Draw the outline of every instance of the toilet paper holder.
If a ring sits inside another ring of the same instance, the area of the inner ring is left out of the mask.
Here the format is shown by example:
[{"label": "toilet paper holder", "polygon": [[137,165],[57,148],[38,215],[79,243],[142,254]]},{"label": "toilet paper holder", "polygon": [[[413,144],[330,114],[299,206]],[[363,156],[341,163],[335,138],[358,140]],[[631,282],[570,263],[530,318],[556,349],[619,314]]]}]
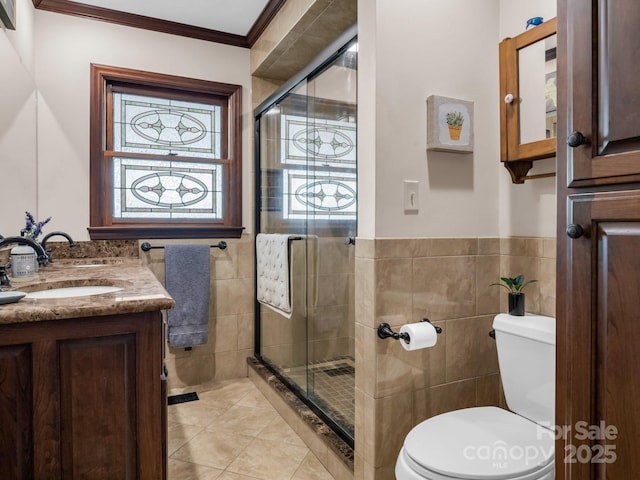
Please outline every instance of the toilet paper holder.
[{"label": "toilet paper holder", "polygon": [[[394,332],[391,327],[388,323],[381,323],[377,329],[377,334],[380,339],[392,338],[399,341],[401,339],[408,343],[410,340],[408,333],[404,332],[402,333]],[[434,325],[434,328],[437,334],[442,333],[442,328]],[[424,322],[432,323],[428,318],[424,318],[419,321]]]}]

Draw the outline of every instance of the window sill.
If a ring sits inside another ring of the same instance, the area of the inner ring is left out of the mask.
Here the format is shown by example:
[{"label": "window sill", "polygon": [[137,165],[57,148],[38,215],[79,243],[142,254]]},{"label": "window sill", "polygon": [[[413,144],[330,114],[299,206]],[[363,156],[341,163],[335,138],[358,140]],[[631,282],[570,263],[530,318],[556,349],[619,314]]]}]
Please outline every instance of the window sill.
[{"label": "window sill", "polygon": [[178,226],[174,227],[158,226],[117,226],[113,227],[87,227],[91,240],[126,240],[149,239],[182,239],[205,238],[240,238],[245,227],[219,226]]}]

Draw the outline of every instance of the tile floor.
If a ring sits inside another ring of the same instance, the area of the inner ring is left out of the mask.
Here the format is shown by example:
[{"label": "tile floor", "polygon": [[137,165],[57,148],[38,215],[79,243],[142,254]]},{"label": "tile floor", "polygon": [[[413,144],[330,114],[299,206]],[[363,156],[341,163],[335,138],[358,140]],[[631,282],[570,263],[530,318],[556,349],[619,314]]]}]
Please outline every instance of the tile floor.
[{"label": "tile floor", "polygon": [[294,431],[288,425],[248,378],[227,381],[211,383],[189,388],[171,390],[168,395],[197,391],[200,400],[168,406],[168,480],[335,480]]}]

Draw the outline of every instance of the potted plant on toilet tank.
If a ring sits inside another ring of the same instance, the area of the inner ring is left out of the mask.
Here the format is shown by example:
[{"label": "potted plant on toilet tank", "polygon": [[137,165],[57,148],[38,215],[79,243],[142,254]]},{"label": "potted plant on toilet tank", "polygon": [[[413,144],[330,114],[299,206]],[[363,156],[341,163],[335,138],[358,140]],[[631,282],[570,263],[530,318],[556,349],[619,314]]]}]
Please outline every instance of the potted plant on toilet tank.
[{"label": "potted plant on toilet tank", "polygon": [[522,274],[512,278],[508,277],[500,277],[502,283],[492,283],[491,286],[495,285],[500,286],[508,290],[508,311],[510,315],[520,316],[524,316],[525,310],[525,296],[522,291],[528,284],[536,282],[538,280],[532,279],[526,281],[524,276]]}]

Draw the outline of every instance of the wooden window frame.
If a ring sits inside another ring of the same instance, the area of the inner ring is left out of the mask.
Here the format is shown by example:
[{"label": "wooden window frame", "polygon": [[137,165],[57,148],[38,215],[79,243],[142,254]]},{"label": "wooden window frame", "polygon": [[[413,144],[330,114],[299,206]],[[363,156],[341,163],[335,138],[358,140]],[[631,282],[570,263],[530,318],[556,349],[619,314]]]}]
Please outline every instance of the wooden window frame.
[{"label": "wooden window frame", "polygon": [[[242,144],[241,104],[242,86],[129,69],[91,64],[90,134],[90,226],[88,230],[92,240],[134,239],[149,238],[239,238],[242,233]],[[170,91],[178,95],[185,94],[206,95],[225,100],[227,105],[223,110],[223,123],[228,126],[223,132],[227,140],[227,148],[221,148],[223,159],[218,162],[224,165],[225,175],[223,181],[223,211],[221,220],[170,220],[166,221],[112,218],[113,189],[111,163],[112,154],[107,153],[107,132],[111,127],[106,125],[108,92],[110,85],[116,85],[120,88],[151,88],[161,93]]]}]

